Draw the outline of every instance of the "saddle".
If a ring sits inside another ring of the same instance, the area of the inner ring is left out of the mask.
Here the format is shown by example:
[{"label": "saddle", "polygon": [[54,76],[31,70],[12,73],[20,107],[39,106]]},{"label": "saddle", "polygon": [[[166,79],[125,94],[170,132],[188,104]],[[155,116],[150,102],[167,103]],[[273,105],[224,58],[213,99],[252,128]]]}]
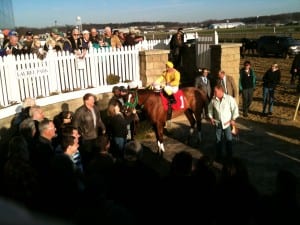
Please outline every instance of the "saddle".
[{"label": "saddle", "polygon": [[[172,104],[171,105],[172,110],[180,110],[185,108],[185,102],[183,100],[184,98],[182,90],[178,90],[175,94],[173,94],[176,101],[176,103]],[[165,111],[167,111],[169,107],[169,99],[163,91],[161,91],[160,94],[162,101],[163,106]]]}]

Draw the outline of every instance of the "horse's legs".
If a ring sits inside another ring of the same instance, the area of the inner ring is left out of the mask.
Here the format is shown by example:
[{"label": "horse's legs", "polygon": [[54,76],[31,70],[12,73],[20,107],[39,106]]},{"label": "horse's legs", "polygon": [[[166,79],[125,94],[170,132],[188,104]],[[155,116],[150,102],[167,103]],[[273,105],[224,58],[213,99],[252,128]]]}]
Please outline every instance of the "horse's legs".
[{"label": "horse's legs", "polygon": [[203,109],[201,110],[199,110],[194,113],[190,110],[185,111],[185,115],[186,115],[191,125],[190,134],[192,135],[194,133],[195,125],[197,125],[197,130],[198,142],[201,142],[202,140],[202,115]]},{"label": "horse's legs", "polygon": [[191,133],[194,129],[196,124],[196,121],[192,111],[189,109],[184,112],[186,116],[189,121],[191,127],[190,131]]},{"label": "horse's legs", "polygon": [[[196,122],[197,124],[198,136],[198,141],[201,142],[201,115],[200,113],[200,118],[198,118],[196,116],[192,111],[192,110],[189,109],[184,112],[190,123],[190,133],[189,137],[190,137],[194,134],[196,126]],[[199,125],[199,120],[200,119],[200,123]],[[195,116],[196,118],[195,120]]]},{"label": "horse's legs", "polygon": [[197,131],[198,138],[198,141],[201,142],[202,140],[202,125],[201,118],[198,120],[197,118],[197,129],[198,133]]},{"label": "horse's legs", "polygon": [[154,129],[157,141],[158,151],[159,155],[161,152],[165,152],[165,150],[163,142],[163,135],[164,123],[162,122],[157,122],[153,127]]}]

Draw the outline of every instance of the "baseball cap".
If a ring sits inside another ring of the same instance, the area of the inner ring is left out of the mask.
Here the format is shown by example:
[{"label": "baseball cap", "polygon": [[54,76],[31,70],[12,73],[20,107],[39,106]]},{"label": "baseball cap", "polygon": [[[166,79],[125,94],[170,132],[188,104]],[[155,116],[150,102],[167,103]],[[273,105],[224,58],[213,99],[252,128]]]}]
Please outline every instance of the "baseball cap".
[{"label": "baseball cap", "polygon": [[18,36],[18,32],[12,30],[12,31],[9,32],[8,36]]},{"label": "baseball cap", "polygon": [[60,35],[60,33],[58,29],[56,28],[54,28],[50,31],[55,34]]},{"label": "baseball cap", "polygon": [[121,86],[119,87],[121,92],[127,92],[128,90],[129,89],[125,88],[125,86]]}]

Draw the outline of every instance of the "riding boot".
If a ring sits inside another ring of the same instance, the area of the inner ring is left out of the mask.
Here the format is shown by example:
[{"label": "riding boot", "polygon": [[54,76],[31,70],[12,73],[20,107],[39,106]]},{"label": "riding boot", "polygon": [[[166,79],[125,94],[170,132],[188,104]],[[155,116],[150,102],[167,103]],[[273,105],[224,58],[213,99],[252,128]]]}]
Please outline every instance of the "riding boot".
[{"label": "riding boot", "polygon": [[170,102],[168,105],[167,116],[167,120],[171,120],[172,114],[172,107]]},{"label": "riding boot", "polygon": [[168,96],[169,100],[170,105],[171,104],[175,104],[176,102],[175,98],[173,94],[172,94]]}]

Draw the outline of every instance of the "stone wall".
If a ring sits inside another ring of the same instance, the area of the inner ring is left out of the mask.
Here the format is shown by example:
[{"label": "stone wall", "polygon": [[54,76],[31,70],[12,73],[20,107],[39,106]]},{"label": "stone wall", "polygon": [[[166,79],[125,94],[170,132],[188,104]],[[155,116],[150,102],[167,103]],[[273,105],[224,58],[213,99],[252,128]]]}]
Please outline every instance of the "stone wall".
[{"label": "stone wall", "polygon": [[169,50],[144,50],[146,51],[141,51],[139,55],[140,57],[140,80],[141,80],[144,87],[149,85],[153,83],[162,73],[166,68],[165,64],[168,60],[168,58]]},{"label": "stone wall", "polygon": [[[45,106],[41,106],[44,112],[46,118],[53,119],[55,115],[59,114],[62,110],[63,107],[68,107],[69,110],[75,112],[75,110],[83,104],[83,98],[78,98],[64,102],[57,102],[56,104],[52,104]],[[97,105],[101,111],[102,111],[104,116],[108,103],[109,100],[112,95],[112,93],[103,93],[105,94],[100,94],[96,95],[97,99]],[[0,128],[4,127],[9,128],[14,117],[15,116],[10,116],[8,117],[0,120],[1,125]]]},{"label": "stone wall", "polygon": [[[144,87],[152,83],[159,77],[165,69],[165,64],[168,60],[169,56],[169,50],[149,50],[145,51],[140,51],[140,70],[141,80]],[[187,86],[194,85],[194,80],[197,73],[196,61],[195,56],[196,54],[195,49],[195,45],[188,44],[190,45],[184,45],[182,51],[182,64],[178,69],[181,74],[181,86]]]},{"label": "stone wall", "polygon": [[[211,45],[211,74],[215,76],[217,76],[220,69],[224,70],[226,74],[230,75],[234,78],[237,88],[237,90],[239,90],[238,85],[239,79],[240,57],[240,48],[241,44],[233,43],[224,43],[216,45]],[[239,102],[239,98],[237,96],[236,99],[237,103]]]}]

